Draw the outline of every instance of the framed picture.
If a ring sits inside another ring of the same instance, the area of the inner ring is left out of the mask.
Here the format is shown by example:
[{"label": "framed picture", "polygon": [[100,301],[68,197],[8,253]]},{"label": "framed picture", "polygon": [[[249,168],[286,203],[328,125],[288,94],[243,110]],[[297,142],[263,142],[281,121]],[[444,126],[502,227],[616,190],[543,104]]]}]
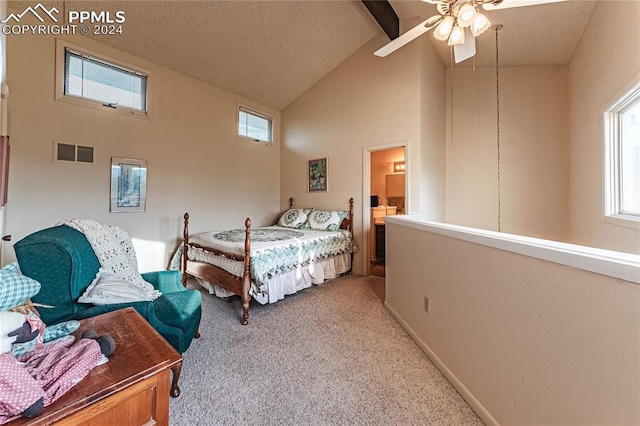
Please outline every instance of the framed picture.
[{"label": "framed picture", "polygon": [[143,160],[116,157],[112,157],[111,162],[111,193],[110,212],[145,212],[146,206],[147,163]]},{"label": "framed picture", "polygon": [[315,192],[328,191],[328,166],[327,157],[322,159],[308,160],[308,192]]}]

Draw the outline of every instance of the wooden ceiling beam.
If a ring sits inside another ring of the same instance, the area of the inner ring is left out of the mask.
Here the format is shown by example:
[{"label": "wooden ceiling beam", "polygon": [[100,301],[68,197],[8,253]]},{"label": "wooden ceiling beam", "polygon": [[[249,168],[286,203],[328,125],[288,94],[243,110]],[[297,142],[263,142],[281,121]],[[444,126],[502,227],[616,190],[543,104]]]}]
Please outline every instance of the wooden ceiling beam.
[{"label": "wooden ceiling beam", "polygon": [[399,35],[399,19],[388,0],[361,0],[374,18],[391,40],[396,39]]}]

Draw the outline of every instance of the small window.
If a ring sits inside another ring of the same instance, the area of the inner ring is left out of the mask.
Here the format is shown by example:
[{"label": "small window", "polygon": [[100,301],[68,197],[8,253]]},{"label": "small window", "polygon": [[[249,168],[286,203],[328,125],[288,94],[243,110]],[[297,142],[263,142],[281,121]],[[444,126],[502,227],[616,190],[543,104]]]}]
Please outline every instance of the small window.
[{"label": "small window", "polygon": [[140,111],[146,111],[146,92],[147,76],[131,70],[125,69],[79,52],[75,52],[67,48],[65,52],[65,77],[64,94],[99,102],[106,106],[113,107],[122,107]]},{"label": "small window", "polygon": [[149,73],[132,67],[126,64],[70,44],[61,40],[57,40],[57,60],[56,99],[62,101],[104,110],[142,117],[148,117],[148,87]]},{"label": "small window", "polygon": [[640,221],[640,81],[629,90],[624,93],[605,113],[605,120],[607,151],[607,208],[606,215],[629,220]]},{"label": "small window", "polygon": [[261,142],[271,144],[273,143],[273,133],[272,129],[273,125],[273,119],[267,115],[239,106],[238,109],[238,134],[240,137],[250,139],[256,142]]}]

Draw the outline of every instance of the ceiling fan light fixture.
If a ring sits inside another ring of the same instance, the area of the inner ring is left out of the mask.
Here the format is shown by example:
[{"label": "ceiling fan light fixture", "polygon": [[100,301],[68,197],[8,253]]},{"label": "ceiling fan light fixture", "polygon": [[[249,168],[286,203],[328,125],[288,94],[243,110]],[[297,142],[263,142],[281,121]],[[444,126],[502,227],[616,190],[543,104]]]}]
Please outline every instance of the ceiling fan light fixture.
[{"label": "ceiling fan light fixture", "polygon": [[452,16],[448,15],[449,16],[445,16],[441,23],[437,26],[434,32],[434,37],[438,40],[444,41],[448,39],[451,32],[454,24],[454,20]]},{"label": "ceiling fan light fixture", "polygon": [[456,25],[451,31],[451,34],[449,38],[448,43],[449,46],[453,46],[457,45],[464,44],[465,40],[465,33],[464,29]]},{"label": "ceiling fan light fixture", "polygon": [[480,13],[477,13],[476,16],[471,25],[471,30],[474,37],[478,36],[490,28],[491,24],[487,17]]},{"label": "ceiling fan light fixture", "polygon": [[457,23],[459,27],[465,28],[470,26],[474,20],[477,12],[474,6],[469,2],[465,3],[459,8],[457,16]]}]

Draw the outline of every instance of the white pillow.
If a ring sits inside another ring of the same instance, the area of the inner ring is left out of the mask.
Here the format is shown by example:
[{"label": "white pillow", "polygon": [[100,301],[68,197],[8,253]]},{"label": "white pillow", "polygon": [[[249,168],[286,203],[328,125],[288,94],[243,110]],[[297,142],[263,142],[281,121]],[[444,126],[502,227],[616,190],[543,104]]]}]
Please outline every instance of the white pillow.
[{"label": "white pillow", "polygon": [[348,212],[344,211],[336,211],[314,210],[308,215],[308,221],[307,225],[311,230],[328,231],[337,231],[342,223],[343,219],[347,216]]},{"label": "white pillow", "polygon": [[[78,300],[81,303],[88,303],[96,305],[105,305],[112,304],[154,300],[162,294],[156,289],[149,291],[149,288],[144,288],[129,281],[123,279],[101,268],[96,277]],[[153,288],[151,284],[148,285]]]},{"label": "white pillow", "polygon": [[290,228],[302,228],[306,222],[309,213],[312,209],[290,209],[282,215],[278,222],[278,226]]}]

